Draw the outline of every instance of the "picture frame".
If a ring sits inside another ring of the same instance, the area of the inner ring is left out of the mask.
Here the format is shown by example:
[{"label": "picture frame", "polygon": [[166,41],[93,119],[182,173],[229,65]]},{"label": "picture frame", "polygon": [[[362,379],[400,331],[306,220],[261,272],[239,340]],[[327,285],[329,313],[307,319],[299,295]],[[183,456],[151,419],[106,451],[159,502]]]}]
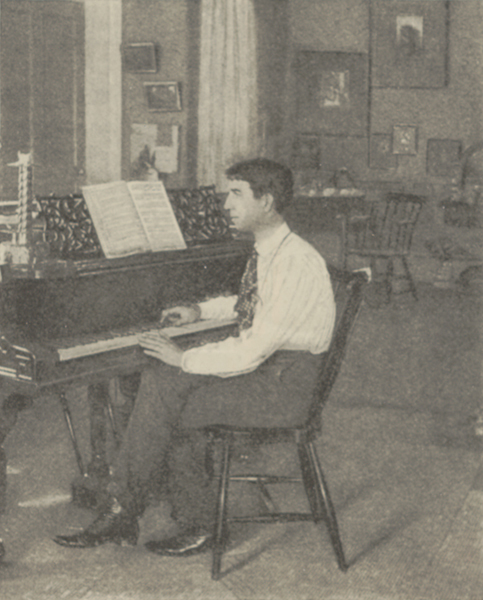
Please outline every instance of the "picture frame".
[{"label": "picture frame", "polygon": [[449,75],[448,64],[449,14],[449,0],[391,0],[371,0],[371,27],[372,37],[371,48],[372,70],[372,86],[386,88],[440,88],[448,85]]},{"label": "picture frame", "polygon": [[418,151],[417,145],[418,141],[417,137],[418,129],[416,126],[400,125],[396,125],[393,127],[392,142],[392,152],[396,155],[416,155]]},{"label": "picture frame", "polygon": [[444,139],[427,139],[427,154],[426,169],[428,174],[438,177],[456,177],[460,174],[462,158],[462,142],[458,140]]},{"label": "picture frame", "polygon": [[164,112],[173,112],[182,111],[180,89],[180,84],[177,82],[145,82],[144,87],[148,109],[151,111]]},{"label": "picture frame", "polygon": [[296,89],[298,131],[315,131],[322,134],[337,135],[366,135],[368,120],[368,55],[363,53],[331,52],[307,50],[300,50],[297,55],[294,66]]},{"label": "picture frame", "polygon": [[397,168],[398,164],[398,159],[397,154],[394,154],[392,150],[392,134],[372,134],[370,138],[369,161],[369,167],[372,169],[381,169],[385,170]]},{"label": "picture frame", "polygon": [[157,73],[157,62],[156,47],[154,43],[131,43],[123,46],[122,50],[123,64],[123,68],[126,72],[137,73]]}]

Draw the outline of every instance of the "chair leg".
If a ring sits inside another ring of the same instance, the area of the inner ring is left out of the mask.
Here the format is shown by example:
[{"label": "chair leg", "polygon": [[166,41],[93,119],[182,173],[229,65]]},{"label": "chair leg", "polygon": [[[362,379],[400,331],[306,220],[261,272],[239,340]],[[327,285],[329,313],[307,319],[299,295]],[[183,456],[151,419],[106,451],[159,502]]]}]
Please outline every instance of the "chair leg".
[{"label": "chair leg", "polygon": [[221,562],[226,533],[227,499],[229,480],[229,475],[231,452],[231,439],[225,439],[223,443],[223,450],[216,513],[213,547],[212,579],[218,580],[220,576]]},{"label": "chair leg", "polygon": [[325,519],[325,515],[319,502],[316,487],[317,482],[314,476],[314,471],[308,449],[304,443],[297,443],[301,471],[305,490],[315,524]]},{"label": "chair leg", "polygon": [[402,256],[401,258],[408,282],[409,282],[410,290],[415,300],[418,301],[418,297],[416,287],[408,266],[407,261],[405,256]]},{"label": "chair leg", "polygon": [[263,482],[257,479],[257,487],[261,494],[263,500],[268,511],[275,513],[280,511],[277,505],[274,501],[269,492],[267,488]]},{"label": "chair leg", "polygon": [[347,571],[348,567],[343,550],[334,508],[330,497],[328,487],[324,477],[320,463],[313,442],[308,442],[306,446],[313,473],[317,482],[317,490],[320,502],[323,507],[326,514],[328,531],[336,555],[339,568],[343,571]]}]

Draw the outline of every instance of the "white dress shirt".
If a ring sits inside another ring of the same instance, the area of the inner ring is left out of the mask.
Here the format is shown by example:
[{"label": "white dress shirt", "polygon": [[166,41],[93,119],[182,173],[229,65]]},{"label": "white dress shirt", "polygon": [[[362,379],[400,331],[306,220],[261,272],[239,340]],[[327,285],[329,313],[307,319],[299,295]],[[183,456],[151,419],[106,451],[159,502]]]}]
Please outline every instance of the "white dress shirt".
[{"label": "white dress shirt", "polygon": [[[270,237],[254,245],[258,253],[257,270],[257,291],[258,297],[252,326],[242,331],[239,337],[232,337],[220,342],[212,343],[185,351],[182,357],[182,368],[185,372],[229,377],[253,371],[277,350],[299,350],[318,354],[328,349],[335,321],[335,304],[330,280],[325,261],[312,246],[290,230],[284,222]],[[200,304],[202,319],[215,318],[236,318],[234,307],[238,296],[230,296],[211,299]]]}]

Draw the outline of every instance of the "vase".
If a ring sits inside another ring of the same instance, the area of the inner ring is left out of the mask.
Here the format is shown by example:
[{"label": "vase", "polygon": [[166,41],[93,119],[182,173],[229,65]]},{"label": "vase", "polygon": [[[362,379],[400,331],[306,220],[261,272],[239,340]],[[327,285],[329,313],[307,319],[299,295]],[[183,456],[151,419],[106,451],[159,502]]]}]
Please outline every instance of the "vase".
[{"label": "vase", "polygon": [[149,167],[145,169],[140,178],[143,181],[159,181],[159,174],[157,170],[153,167]]}]

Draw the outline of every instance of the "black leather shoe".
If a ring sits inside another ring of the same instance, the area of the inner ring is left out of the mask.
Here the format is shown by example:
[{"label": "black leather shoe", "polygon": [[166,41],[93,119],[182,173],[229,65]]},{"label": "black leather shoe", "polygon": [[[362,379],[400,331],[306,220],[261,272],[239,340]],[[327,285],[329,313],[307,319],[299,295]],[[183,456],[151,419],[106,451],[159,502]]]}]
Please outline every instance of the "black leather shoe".
[{"label": "black leather shoe", "polygon": [[120,545],[136,545],[139,533],[138,520],[121,509],[120,511],[113,511],[111,507],[110,509],[103,513],[88,527],[77,534],[64,536],[60,535],[53,538],[54,542],[62,546],[76,548],[89,548],[98,546],[108,542],[113,542]]},{"label": "black leather shoe", "polygon": [[162,556],[188,556],[203,552],[212,546],[213,538],[212,534],[199,530],[182,533],[174,537],[159,541],[150,541],[145,544],[147,550]]}]

